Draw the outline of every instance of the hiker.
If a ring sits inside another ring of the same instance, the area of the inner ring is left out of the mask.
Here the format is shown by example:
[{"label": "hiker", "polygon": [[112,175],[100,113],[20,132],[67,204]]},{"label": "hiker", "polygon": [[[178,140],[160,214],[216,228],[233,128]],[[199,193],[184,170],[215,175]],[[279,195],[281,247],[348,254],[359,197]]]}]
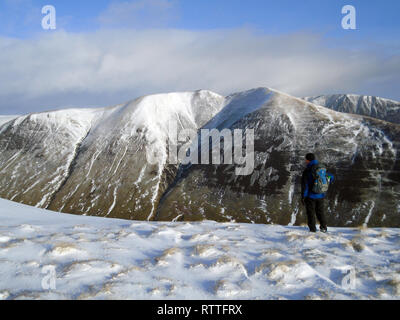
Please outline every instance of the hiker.
[{"label": "hiker", "polygon": [[333,175],[327,173],[325,165],[319,163],[314,154],[310,153],[306,155],[306,162],[307,166],[302,175],[302,202],[306,209],[308,224],[310,232],[316,232],[316,216],[320,224],[320,232],[327,233],[327,225],[325,215],[325,205],[324,200],[330,184],[334,179]]}]

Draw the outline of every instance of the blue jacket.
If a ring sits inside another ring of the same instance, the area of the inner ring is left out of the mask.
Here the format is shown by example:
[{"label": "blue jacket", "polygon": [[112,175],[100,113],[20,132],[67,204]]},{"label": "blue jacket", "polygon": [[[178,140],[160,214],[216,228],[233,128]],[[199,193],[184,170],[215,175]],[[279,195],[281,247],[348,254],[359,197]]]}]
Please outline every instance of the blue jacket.
[{"label": "blue jacket", "polygon": [[[318,199],[322,199],[326,197],[326,194],[316,194],[311,191],[313,186],[314,180],[312,173],[312,167],[319,164],[318,160],[314,160],[309,163],[303,173],[302,178],[302,197],[305,198]],[[334,177],[331,173],[327,173],[327,177],[331,178],[330,179],[330,183],[334,182]]]}]

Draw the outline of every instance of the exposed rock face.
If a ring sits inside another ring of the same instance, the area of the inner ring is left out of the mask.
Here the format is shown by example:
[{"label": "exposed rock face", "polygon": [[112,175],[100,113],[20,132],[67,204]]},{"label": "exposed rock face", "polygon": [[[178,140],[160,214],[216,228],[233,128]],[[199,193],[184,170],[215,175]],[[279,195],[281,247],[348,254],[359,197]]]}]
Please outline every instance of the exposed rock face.
[{"label": "exposed rock face", "polygon": [[368,116],[394,123],[400,124],[400,102],[372,96],[367,96],[343,94],[338,94],[334,95],[323,95],[315,97],[310,97],[304,98],[306,101],[332,109],[340,112],[356,114]]},{"label": "exposed rock face", "polygon": [[[148,96],[116,107],[100,109],[67,110],[19,117],[0,126],[0,197],[57,211],[80,214],[143,220],[195,220],[210,219],[220,221],[234,220],[241,222],[296,224],[306,222],[300,202],[300,178],[304,165],[304,154],[314,151],[336,177],[336,182],[328,193],[327,208],[329,224],[337,226],[400,226],[400,126],[368,117],[336,112],[270,89],[260,88],[229,96],[225,98],[209,91]],[[188,165],[170,164],[168,154],[168,121],[176,121],[181,129],[255,129],[255,168],[250,175],[241,176],[236,174],[237,165]],[[159,151],[157,161],[152,164],[148,161],[148,149]]]},{"label": "exposed rock face", "polygon": [[89,110],[65,110],[47,113],[34,114],[17,118],[0,126],[0,197],[44,208],[48,207],[54,194],[63,184],[70,173],[71,167],[80,144],[87,135],[96,112]]}]

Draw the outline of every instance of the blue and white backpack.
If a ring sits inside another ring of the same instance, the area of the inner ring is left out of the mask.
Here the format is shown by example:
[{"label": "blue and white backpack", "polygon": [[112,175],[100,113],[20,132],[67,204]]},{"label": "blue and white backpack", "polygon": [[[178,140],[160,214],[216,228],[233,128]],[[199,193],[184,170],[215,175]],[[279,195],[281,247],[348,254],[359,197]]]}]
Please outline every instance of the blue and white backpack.
[{"label": "blue and white backpack", "polygon": [[323,164],[318,164],[313,166],[311,170],[313,178],[313,183],[312,192],[315,194],[324,194],[328,191],[330,183],[330,178],[327,174],[327,170],[325,165]]}]

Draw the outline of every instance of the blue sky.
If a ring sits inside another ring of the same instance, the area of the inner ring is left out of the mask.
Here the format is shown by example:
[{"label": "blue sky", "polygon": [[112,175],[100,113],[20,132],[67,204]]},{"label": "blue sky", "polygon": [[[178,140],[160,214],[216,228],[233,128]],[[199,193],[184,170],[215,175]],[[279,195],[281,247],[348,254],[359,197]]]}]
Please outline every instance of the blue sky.
[{"label": "blue sky", "polygon": [[[163,13],[168,11],[173,13],[173,17],[164,23],[163,27],[196,30],[246,27],[252,27],[263,32],[274,33],[284,33],[305,30],[324,34],[328,36],[343,37],[354,37],[364,39],[371,38],[398,41],[400,29],[400,21],[398,17],[400,10],[400,2],[396,0],[373,1],[357,0],[344,1],[340,0],[331,0],[327,1],[315,0],[296,1],[292,0],[229,0],[166,0],[158,3],[167,2],[171,5]],[[2,18],[0,24],[0,34],[7,36],[25,37],[30,35],[34,32],[42,32],[40,23],[42,15],[40,11],[44,5],[51,4],[57,9],[57,16],[66,31],[77,32],[83,32],[97,30],[102,27],[99,17],[111,5],[130,1],[90,0],[79,1],[75,0],[61,0],[7,0],[0,2],[0,13]],[[342,17],[341,12],[342,7],[348,4],[355,6],[357,10],[357,17],[358,31],[349,32],[342,29],[340,23]],[[115,28],[119,21],[115,21]]]},{"label": "blue sky", "polygon": [[[400,68],[400,21],[398,17],[400,10],[400,0],[373,1],[359,0],[306,0],[302,1],[288,0],[271,1],[267,0],[134,0],[116,1],[98,0],[94,1],[58,0],[2,0],[0,5],[0,61],[3,67],[0,76],[9,80],[0,89],[0,113],[24,112],[69,106],[99,106],[119,103],[144,94],[169,91],[208,89],[224,94],[259,86],[270,86],[297,96],[344,92],[377,95],[400,100],[399,80]],[[51,4],[57,9],[57,28],[54,32],[41,29],[42,6]],[[344,30],[341,26],[342,6],[352,4],[357,10],[357,30]]]}]

